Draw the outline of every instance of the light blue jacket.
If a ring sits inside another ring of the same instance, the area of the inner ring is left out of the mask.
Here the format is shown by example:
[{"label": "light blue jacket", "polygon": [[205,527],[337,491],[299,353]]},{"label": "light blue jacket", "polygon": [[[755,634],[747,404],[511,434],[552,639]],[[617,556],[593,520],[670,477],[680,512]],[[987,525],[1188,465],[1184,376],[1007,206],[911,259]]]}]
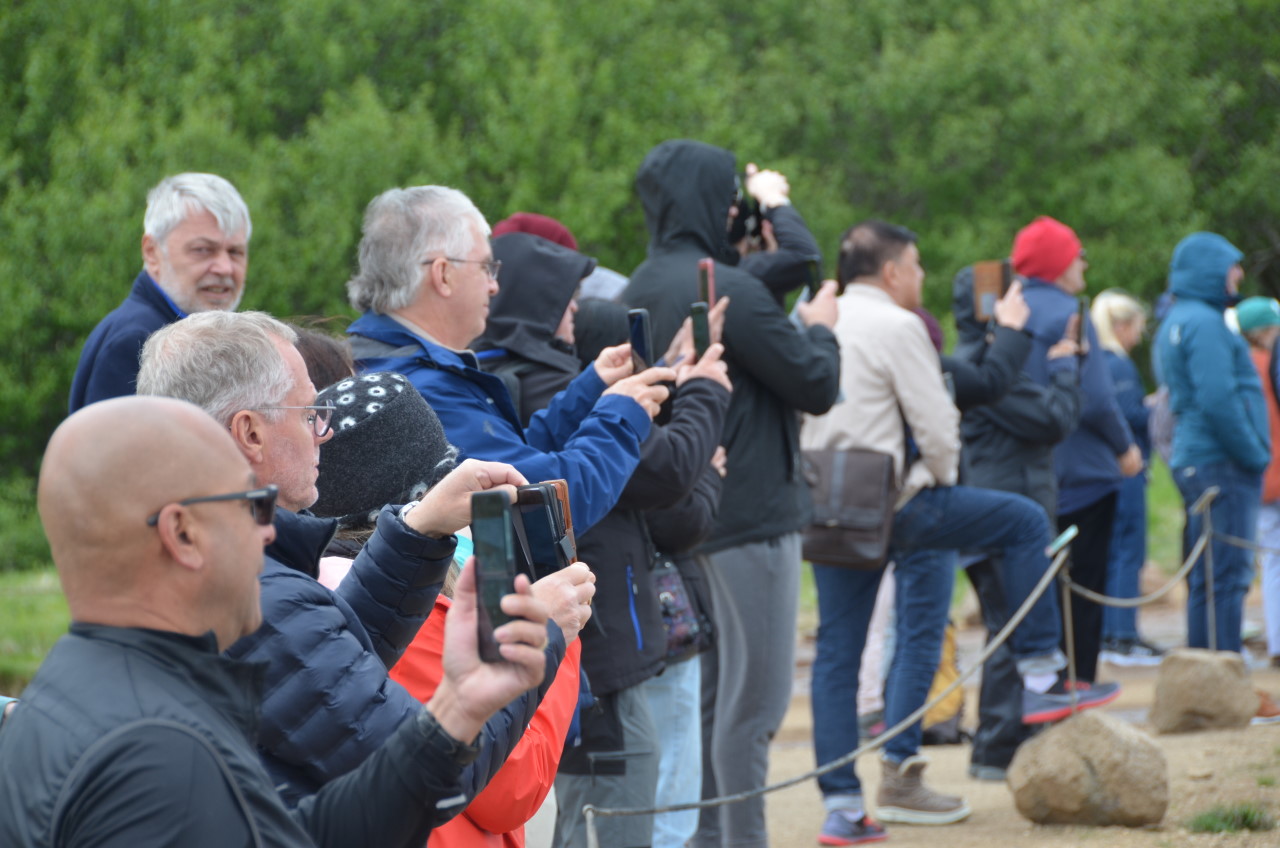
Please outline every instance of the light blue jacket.
[{"label": "light blue jacket", "polygon": [[1261,472],[1271,460],[1266,404],[1258,375],[1251,362],[1245,341],[1225,324],[1223,314],[1227,304],[1226,277],[1231,267],[1239,262],[1243,254],[1222,236],[1202,231],[1188,236],[1175,248],[1170,269],[1170,289],[1176,300],[1158,331],[1155,351],[1159,372],[1170,390],[1171,408],[1176,420],[1171,461],[1174,468],[1228,462],[1248,471]]}]

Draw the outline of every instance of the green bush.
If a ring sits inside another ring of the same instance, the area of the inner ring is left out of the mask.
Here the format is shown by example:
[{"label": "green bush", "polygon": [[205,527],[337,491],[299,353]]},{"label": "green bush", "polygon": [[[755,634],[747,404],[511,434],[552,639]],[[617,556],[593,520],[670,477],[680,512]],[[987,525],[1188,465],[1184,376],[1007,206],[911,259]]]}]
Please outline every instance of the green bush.
[{"label": "green bush", "polygon": [[0,8],[0,275],[7,296],[0,314],[0,462],[10,471],[33,475],[48,434],[61,418],[81,345],[95,323],[121,300],[138,268],[144,193],[163,176],[183,170],[213,170],[235,182],[251,207],[255,228],[245,306],[283,315],[349,314],[344,296],[365,203],[389,186],[436,182],[465,189],[493,222],[521,208],[560,217],[586,250],[625,274],[643,258],[647,237],[631,179],[646,150],[666,137],[697,137],[789,174],[795,197],[832,262],[837,237],[850,223],[873,216],[895,220],[921,232],[931,309],[946,312],[951,275],[973,259],[1005,255],[1015,230],[1036,214],[1050,213],[1076,226],[1088,247],[1093,287],[1123,286],[1150,299],[1160,292],[1172,244],[1191,230],[1212,227],[1246,250],[1248,269],[1268,292],[1280,289],[1275,239],[1280,189],[1280,65],[1272,57],[1270,4],[1247,0],[1228,5],[1136,0],[1127,3],[1003,0],[977,5],[869,0],[853,9],[834,0],[560,2],[267,0],[250,4],[138,0],[49,0]]},{"label": "green bush", "polygon": [[0,573],[13,570],[33,568],[50,563],[49,551],[35,507],[34,481],[22,475],[14,475],[6,479],[0,479]]}]

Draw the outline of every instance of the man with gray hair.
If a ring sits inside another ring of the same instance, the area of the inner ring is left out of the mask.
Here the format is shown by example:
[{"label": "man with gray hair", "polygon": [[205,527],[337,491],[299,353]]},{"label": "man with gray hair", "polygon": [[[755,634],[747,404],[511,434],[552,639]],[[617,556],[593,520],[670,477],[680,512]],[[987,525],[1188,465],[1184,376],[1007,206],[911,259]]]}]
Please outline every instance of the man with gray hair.
[{"label": "man with gray hair", "polygon": [[[266,679],[258,744],[263,764],[282,797],[291,804],[360,765],[421,705],[387,675],[432,609],[457,546],[454,533],[469,523],[471,492],[498,488],[514,499],[514,486],[527,482],[512,467],[498,463],[463,462],[413,504],[383,507],[371,536],[336,592],[317,583],[319,558],[335,532],[336,522],[300,512],[315,503],[320,445],[329,439],[331,408],[319,406],[291,328],[262,312],[205,312],[160,329],[145,343],[138,380],[138,393],[174,397],[196,403],[228,431],[260,484],[278,487],[274,542],[268,545],[260,582],[263,626],[226,649],[231,658],[264,662]],[[478,762],[463,776],[467,794],[440,808],[438,823],[448,819],[485,785],[518,741],[565,653],[565,629],[578,627],[575,599],[588,590],[575,583],[567,593],[551,576],[535,584],[534,595],[546,598],[556,626],[547,627],[547,675],[542,687],[522,696],[487,724]]]},{"label": "man with gray hair", "polygon": [[494,260],[488,239],[490,229],[481,213],[464,193],[440,185],[384,191],[367,206],[359,252],[359,273],[347,283],[350,302],[364,314],[348,328],[357,365],[367,371],[394,371],[405,375],[429,401],[461,455],[510,463],[531,480],[567,479],[576,530],[584,532],[612,509],[638,462],[640,442],[649,434],[650,422],[669,393],[660,383],[675,381],[673,369],[655,366],[634,375],[629,345],[608,348],[524,428],[502,379],[479,369],[475,354],[466,348],[485,330],[490,298],[497,294],[500,263]]},{"label": "man with gray hair", "polygon": [[69,401],[70,413],[95,401],[134,393],[140,351],[150,333],[191,313],[213,310],[235,311],[243,293],[251,225],[248,209],[235,187],[220,176],[201,173],[185,173],[165,178],[149,192],[142,241],[143,267],[126,299],[97,325],[85,343],[74,378]]}]

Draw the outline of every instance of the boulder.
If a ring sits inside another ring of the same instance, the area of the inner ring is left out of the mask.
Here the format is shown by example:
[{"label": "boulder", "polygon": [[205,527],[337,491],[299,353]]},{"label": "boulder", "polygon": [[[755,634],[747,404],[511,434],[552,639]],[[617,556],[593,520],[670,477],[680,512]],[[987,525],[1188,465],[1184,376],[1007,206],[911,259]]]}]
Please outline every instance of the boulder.
[{"label": "boulder", "polygon": [[1119,825],[1137,827],[1160,823],[1170,802],[1167,764],[1162,751],[1146,733],[1119,719],[1096,711],[1079,713],[1025,742],[1018,750],[1008,770],[1007,781],[1020,814],[1039,824]]},{"label": "boulder", "polygon": [[1192,649],[1177,649],[1166,654],[1160,666],[1149,721],[1158,733],[1186,732],[1206,728],[1228,728],[1247,726],[1258,709],[1259,698],[1253,688],[1241,655],[1233,652]]}]

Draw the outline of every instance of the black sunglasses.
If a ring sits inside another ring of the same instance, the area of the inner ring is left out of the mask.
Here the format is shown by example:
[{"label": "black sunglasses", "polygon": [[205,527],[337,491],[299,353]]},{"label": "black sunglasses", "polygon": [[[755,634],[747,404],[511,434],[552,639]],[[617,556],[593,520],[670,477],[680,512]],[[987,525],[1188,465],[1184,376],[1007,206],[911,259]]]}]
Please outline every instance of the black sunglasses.
[{"label": "black sunglasses", "polygon": [[[188,505],[209,502],[241,500],[249,501],[252,514],[257,524],[264,526],[272,524],[274,516],[278,491],[278,487],[273,484],[254,490],[218,495],[195,497],[175,502],[179,505]],[[147,519],[147,525],[153,527],[157,525],[160,513],[156,512]]]}]

